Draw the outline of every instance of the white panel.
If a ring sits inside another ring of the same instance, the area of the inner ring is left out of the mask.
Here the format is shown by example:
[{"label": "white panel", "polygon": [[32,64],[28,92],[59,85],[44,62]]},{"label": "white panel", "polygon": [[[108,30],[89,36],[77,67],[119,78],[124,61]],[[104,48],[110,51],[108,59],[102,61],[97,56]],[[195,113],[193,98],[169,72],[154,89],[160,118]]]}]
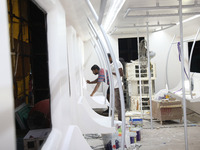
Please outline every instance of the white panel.
[{"label": "white panel", "polygon": [[5,150],[12,150],[16,149],[16,139],[15,132],[14,113],[14,109],[13,88],[12,76],[11,65],[11,58],[9,42],[8,16],[7,1],[0,1],[0,20],[1,18],[0,25],[0,34],[1,32],[0,39],[0,71],[1,69],[0,78],[0,116],[1,120],[0,127],[0,149]]},{"label": "white panel", "polygon": [[0,39],[0,46],[1,44],[0,51],[0,71],[1,69],[0,78],[0,116],[1,120],[0,127],[0,149],[4,150],[11,149],[15,149],[16,147],[15,131],[14,114],[14,109],[13,88],[12,76],[11,65],[10,44],[9,37],[8,20],[8,16],[7,1],[0,1],[0,34],[1,32]]},{"label": "white panel", "polygon": [[[168,51],[173,37],[173,35],[169,34],[165,31],[161,31],[151,34],[150,35],[150,42],[149,47],[150,45],[150,51],[154,51],[156,54],[156,55],[152,60],[156,65],[156,72],[157,76],[156,83],[156,92],[157,92],[162,89],[165,89],[165,80],[166,82],[165,72],[166,60]],[[178,60],[178,54],[177,56],[178,49],[177,51],[177,46],[174,45],[172,48],[169,61],[169,68],[168,72],[169,76],[169,82],[170,88],[172,88],[176,86],[178,84],[181,77],[180,71],[180,64]]]}]

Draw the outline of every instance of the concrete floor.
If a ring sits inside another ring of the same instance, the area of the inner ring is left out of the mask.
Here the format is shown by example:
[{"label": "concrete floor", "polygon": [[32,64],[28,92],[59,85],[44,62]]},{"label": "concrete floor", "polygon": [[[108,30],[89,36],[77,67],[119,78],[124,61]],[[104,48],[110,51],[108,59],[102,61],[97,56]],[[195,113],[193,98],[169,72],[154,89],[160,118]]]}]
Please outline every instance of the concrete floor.
[{"label": "concrete floor", "polygon": [[[142,140],[139,142],[138,143],[142,145],[140,148],[140,150],[183,150],[185,149],[184,134],[184,128],[182,127],[175,127],[167,128],[169,127],[165,128],[161,128],[150,130],[152,129],[143,129],[142,132]],[[189,150],[200,150],[200,141],[199,137],[200,133],[200,126],[195,126],[197,127],[188,127],[188,146]]]},{"label": "concrete floor", "polygon": [[[165,120],[161,126],[160,121],[158,121],[153,119],[153,129],[151,129],[151,125],[150,116],[149,114],[145,114],[143,117],[143,121],[142,140],[137,144],[141,144],[140,148],[137,149],[142,150],[184,150],[185,148],[184,133],[184,128],[183,121],[181,124],[179,120],[166,121]],[[187,110],[188,136],[188,149],[191,150],[200,150],[200,115],[190,110]],[[96,150],[104,150],[103,143],[101,136],[101,135],[94,134],[96,135],[86,135],[85,137],[88,142],[93,149]],[[129,120],[129,117],[127,117],[126,120]]]}]

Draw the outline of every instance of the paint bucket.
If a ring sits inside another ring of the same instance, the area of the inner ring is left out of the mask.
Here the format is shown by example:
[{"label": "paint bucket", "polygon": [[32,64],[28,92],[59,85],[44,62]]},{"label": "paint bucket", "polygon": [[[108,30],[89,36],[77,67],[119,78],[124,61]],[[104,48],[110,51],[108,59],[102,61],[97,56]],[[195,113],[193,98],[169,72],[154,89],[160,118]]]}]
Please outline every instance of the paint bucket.
[{"label": "paint bucket", "polygon": [[136,138],[137,140],[136,136],[137,138],[137,133],[135,131],[131,131],[130,134],[130,144],[136,143],[137,142]]},{"label": "paint bucket", "polygon": [[141,128],[136,128],[136,132],[137,134],[136,139],[137,141],[141,141]]}]

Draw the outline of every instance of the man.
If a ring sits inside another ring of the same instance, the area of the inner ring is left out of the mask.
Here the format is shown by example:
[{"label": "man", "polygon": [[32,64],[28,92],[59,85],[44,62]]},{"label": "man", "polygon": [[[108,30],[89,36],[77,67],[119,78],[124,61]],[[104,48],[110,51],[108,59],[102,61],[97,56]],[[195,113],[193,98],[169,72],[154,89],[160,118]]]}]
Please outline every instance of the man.
[{"label": "man", "polygon": [[[121,120],[121,105],[120,101],[119,86],[117,80],[116,72],[114,66],[110,53],[107,54],[110,62],[110,65],[113,77],[114,88],[115,94],[115,106],[118,112],[118,120],[122,121]],[[123,76],[123,67],[120,61],[118,60],[116,60],[118,70],[119,70],[120,77],[122,78]]]},{"label": "man", "polygon": [[[87,80],[86,82],[89,84],[93,84],[97,83],[93,91],[90,96],[93,96],[98,89],[101,83],[101,82],[105,82],[105,78],[104,69],[101,68],[101,70],[98,65],[93,65],[91,68],[92,71],[94,75],[97,75],[98,73],[98,78],[96,80],[92,81]],[[109,86],[109,80],[107,70],[106,73],[107,83]]]}]

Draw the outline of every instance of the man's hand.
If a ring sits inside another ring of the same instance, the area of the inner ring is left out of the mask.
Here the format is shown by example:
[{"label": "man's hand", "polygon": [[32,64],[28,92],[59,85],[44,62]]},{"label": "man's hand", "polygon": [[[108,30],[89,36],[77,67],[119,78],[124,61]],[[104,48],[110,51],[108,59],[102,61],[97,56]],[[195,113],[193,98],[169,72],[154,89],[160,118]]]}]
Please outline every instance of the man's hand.
[{"label": "man's hand", "polygon": [[90,94],[91,98],[94,94],[92,94],[94,93]]},{"label": "man's hand", "polygon": [[88,80],[85,81],[89,84],[92,83]]}]

